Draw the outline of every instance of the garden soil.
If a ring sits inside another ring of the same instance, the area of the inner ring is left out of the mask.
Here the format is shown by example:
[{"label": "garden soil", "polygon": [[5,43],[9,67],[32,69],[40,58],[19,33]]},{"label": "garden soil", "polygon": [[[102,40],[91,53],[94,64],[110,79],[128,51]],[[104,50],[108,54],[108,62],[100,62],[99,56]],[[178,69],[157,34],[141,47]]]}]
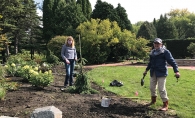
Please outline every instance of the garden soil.
[{"label": "garden soil", "polygon": [[[21,82],[22,78],[18,77],[8,77],[10,81],[18,82],[20,85],[19,89],[12,91],[8,91],[4,100],[0,101],[0,116],[6,116],[24,118],[29,118],[32,112],[37,108],[49,106],[54,106],[62,111],[62,117],[65,118],[177,118],[177,115],[170,115],[170,110],[165,112],[159,111],[157,110],[139,103],[129,98],[123,98],[116,95],[110,92],[106,91],[101,87],[95,84],[96,83],[91,83],[91,87],[100,92],[96,94],[72,94],[67,91],[69,90],[62,91],[59,89],[63,86],[64,78],[64,68],[61,66],[56,66],[54,69],[54,73],[55,77],[54,82],[49,86],[41,90],[34,87],[27,83]],[[116,96],[111,98],[109,107],[101,107],[102,96]],[[95,66],[84,67],[86,71],[95,67]]]}]

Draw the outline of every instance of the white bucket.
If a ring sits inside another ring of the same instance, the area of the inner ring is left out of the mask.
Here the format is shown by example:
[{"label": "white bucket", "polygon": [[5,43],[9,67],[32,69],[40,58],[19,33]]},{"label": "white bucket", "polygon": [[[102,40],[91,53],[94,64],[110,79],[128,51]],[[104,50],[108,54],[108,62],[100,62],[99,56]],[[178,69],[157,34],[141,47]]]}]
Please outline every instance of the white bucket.
[{"label": "white bucket", "polygon": [[104,107],[109,107],[110,102],[110,98],[103,97],[101,102],[101,106]]}]

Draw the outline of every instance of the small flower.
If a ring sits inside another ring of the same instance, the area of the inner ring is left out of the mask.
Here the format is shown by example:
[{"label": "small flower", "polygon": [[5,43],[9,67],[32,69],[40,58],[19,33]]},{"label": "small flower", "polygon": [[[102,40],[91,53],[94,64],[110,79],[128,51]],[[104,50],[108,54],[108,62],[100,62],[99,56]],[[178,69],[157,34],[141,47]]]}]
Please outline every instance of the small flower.
[{"label": "small flower", "polygon": [[11,65],[11,67],[15,67],[16,66],[13,62]]},{"label": "small flower", "polygon": [[135,95],[136,96],[138,96],[138,92],[136,90]]},{"label": "small flower", "polygon": [[26,65],[22,68],[27,69],[30,67],[27,65]]},{"label": "small flower", "polygon": [[38,71],[38,67],[35,67],[34,70],[37,71]]},{"label": "small flower", "polygon": [[30,69],[32,70],[29,70],[29,73],[32,73],[30,74],[34,73],[34,70]]},{"label": "small flower", "polygon": [[42,64],[44,68],[45,66],[46,68],[47,64],[45,62]]},{"label": "small flower", "polygon": [[50,74],[52,74],[52,71],[50,70],[47,72]]},{"label": "small flower", "polygon": [[43,72],[46,74],[48,74],[48,71]]},{"label": "small flower", "polygon": [[39,73],[35,71],[33,73],[34,75],[38,75]]},{"label": "small flower", "polygon": [[8,68],[8,65],[5,65],[5,68]]}]

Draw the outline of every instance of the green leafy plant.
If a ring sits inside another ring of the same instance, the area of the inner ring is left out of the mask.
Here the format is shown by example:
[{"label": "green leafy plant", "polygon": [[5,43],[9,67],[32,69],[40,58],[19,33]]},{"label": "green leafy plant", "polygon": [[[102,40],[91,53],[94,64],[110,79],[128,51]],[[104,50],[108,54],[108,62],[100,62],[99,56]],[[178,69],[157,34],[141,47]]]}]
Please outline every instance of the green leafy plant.
[{"label": "green leafy plant", "polygon": [[40,71],[43,72],[51,70],[53,66],[53,64],[48,64],[50,63],[43,62],[39,68]]},{"label": "green leafy plant", "polygon": [[0,86],[4,88],[6,90],[10,91],[17,90],[19,88],[19,84],[16,82],[10,82],[10,78],[3,78],[5,79],[1,79],[0,82]]},{"label": "green leafy plant", "polygon": [[0,100],[4,100],[6,93],[5,87],[4,89],[1,85],[0,87]]},{"label": "green leafy plant", "polygon": [[48,50],[46,58],[48,63],[57,64],[58,64],[60,59],[55,55],[54,54],[51,50]]},{"label": "green leafy plant", "polygon": [[6,70],[8,75],[11,76],[15,76],[15,75],[17,71],[17,67],[15,63],[13,63],[5,65]]},{"label": "green leafy plant", "polygon": [[52,71],[51,70],[47,71],[46,70],[43,74],[40,70],[39,72],[32,70],[30,70],[30,74],[31,72],[29,82],[34,86],[36,87],[43,88],[47,86],[52,82],[53,82],[54,76],[52,75]]},{"label": "green leafy plant", "polygon": [[24,82],[29,82],[30,76],[30,70],[34,69],[31,67],[33,66],[26,65],[22,67],[19,73],[20,73],[21,77],[22,77]]},{"label": "green leafy plant", "polygon": [[76,78],[75,84],[75,88],[74,92],[84,94],[88,94],[99,93],[97,91],[91,88],[91,85],[88,77],[87,74],[83,73],[82,73],[78,74],[78,76]]},{"label": "green leafy plant", "polygon": [[189,46],[187,48],[188,52],[190,52],[193,56],[194,59],[195,57],[195,43],[191,42]]}]

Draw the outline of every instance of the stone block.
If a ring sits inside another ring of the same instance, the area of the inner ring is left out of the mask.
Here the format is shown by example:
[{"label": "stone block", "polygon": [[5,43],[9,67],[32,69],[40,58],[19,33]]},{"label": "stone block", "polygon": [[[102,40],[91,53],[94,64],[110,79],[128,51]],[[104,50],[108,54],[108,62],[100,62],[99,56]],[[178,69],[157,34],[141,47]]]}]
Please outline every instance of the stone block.
[{"label": "stone block", "polygon": [[38,108],[34,110],[30,117],[31,118],[62,118],[62,112],[57,108],[53,106],[45,106],[47,107]]}]

